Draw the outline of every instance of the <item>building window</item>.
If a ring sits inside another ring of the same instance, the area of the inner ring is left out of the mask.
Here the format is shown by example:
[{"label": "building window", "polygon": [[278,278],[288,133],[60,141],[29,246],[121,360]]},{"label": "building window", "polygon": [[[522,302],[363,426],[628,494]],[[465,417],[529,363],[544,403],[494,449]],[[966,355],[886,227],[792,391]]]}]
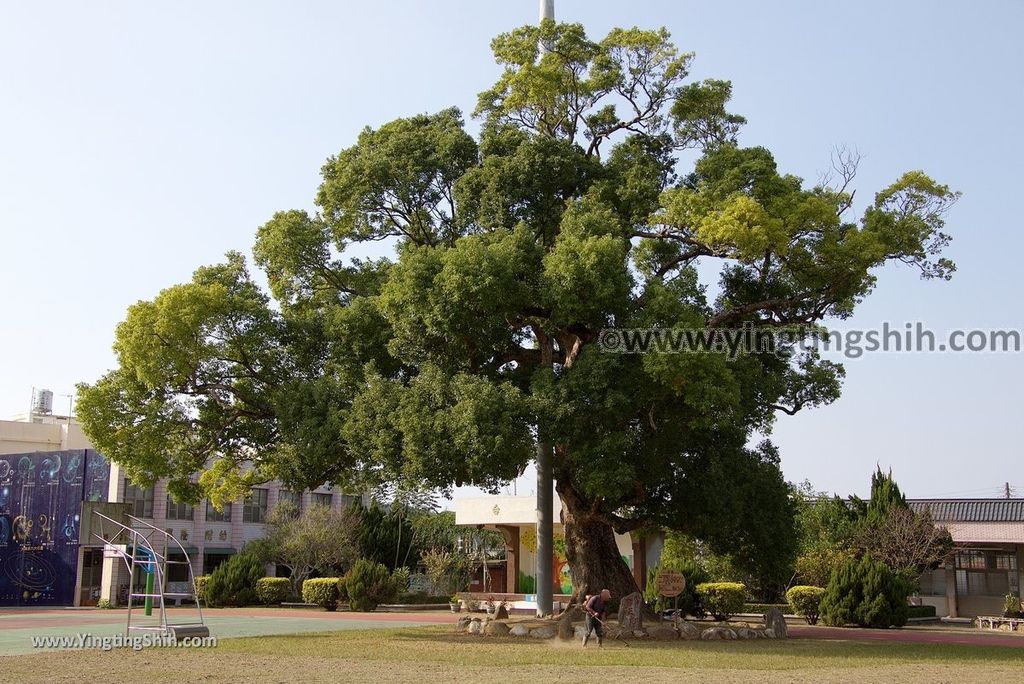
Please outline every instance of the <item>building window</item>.
[{"label": "building window", "polygon": [[193,520],[193,509],[192,505],[185,503],[180,503],[175,501],[169,493],[167,499],[167,509],[166,518],[173,520]]},{"label": "building window", "polygon": [[212,573],[218,566],[230,559],[233,554],[223,554],[219,553],[213,554],[204,554],[203,570],[203,574],[208,575]]},{"label": "building window", "polygon": [[268,489],[257,488],[252,490],[243,502],[243,522],[250,523],[260,523],[264,522],[267,514],[268,496]]},{"label": "building window", "polygon": [[125,478],[125,487],[124,502],[132,505],[131,515],[140,518],[152,518],[153,514],[154,487],[142,488],[132,484],[128,478]]},{"label": "building window", "polygon": [[322,506],[330,508],[332,503],[332,493],[318,493],[314,492],[312,495],[312,501],[313,505]]},{"label": "building window", "polygon": [[945,596],[947,592],[946,583],[946,571],[942,568],[938,568],[929,572],[925,572],[920,579],[920,589],[919,594],[923,596]]},{"label": "building window", "polygon": [[348,494],[341,494],[340,506],[342,510],[345,510],[352,506],[358,499],[358,497]]},{"label": "building window", "polygon": [[991,551],[964,551],[956,554],[956,581],[958,596],[1004,596],[1008,593],[1018,591],[1019,587],[1016,556],[1010,553]]},{"label": "building window", "polygon": [[222,511],[218,511],[211,503],[210,501],[206,501],[206,522],[231,522],[232,504],[230,503],[225,504]]},{"label": "building window", "polygon": [[301,493],[282,489],[278,491],[278,505],[287,504],[293,508],[294,515],[299,515],[301,512]]},{"label": "building window", "polygon": [[186,557],[179,552],[170,552],[168,558],[166,582],[188,582],[190,578],[188,560]]}]

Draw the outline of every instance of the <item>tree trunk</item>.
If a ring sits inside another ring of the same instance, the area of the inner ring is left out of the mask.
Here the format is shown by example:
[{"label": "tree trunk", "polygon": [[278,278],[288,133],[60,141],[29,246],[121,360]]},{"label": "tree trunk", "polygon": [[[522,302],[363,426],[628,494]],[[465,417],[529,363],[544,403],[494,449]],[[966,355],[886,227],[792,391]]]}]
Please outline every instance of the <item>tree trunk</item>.
[{"label": "tree trunk", "polygon": [[571,486],[559,480],[556,487],[564,505],[563,512],[567,560],[569,565],[573,587],[573,603],[582,603],[585,594],[595,594],[607,588],[615,601],[639,590],[631,571],[623,559],[616,543],[613,529],[608,523],[592,512],[581,497]]}]

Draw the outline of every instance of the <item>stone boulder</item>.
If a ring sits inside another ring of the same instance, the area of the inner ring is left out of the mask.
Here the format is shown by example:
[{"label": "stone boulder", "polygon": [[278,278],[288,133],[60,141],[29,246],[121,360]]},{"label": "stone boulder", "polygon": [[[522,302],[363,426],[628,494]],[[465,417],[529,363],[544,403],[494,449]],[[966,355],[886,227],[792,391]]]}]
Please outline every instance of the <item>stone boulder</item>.
[{"label": "stone boulder", "polygon": [[559,616],[557,629],[559,638],[565,640],[573,638],[574,634],[574,624],[584,620],[585,614],[580,606],[572,605]]},{"label": "stone boulder", "polygon": [[764,638],[775,639],[776,635],[773,629],[767,628],[762,631]]},{"label": "stone boulder", "polygon": [[759,639],[764,638],[764,634],[761,631],[746,627],[742,627],[735,630],[738,638],[741,639]]},{"label": "stone boulder", "polygon": [[484,634],[491,636],[507,636],[510,632],[510,628],[506,623],[498,621],[492,621],[484,626]]},{"label": "stone boulder", "polygon": [[773,630],[776,638],[787,638],[787,627],[784,616],[780,610],[776,608],[771,608],[765,614],[764,620],[766,628]]},{"label": "stone boulder", "polygon": [[666,626],[659,626],[650,631],[650,636],[657,641],[673,641],[679,639],[679,633],[674,628]]},{"label": "stone boulder", "polygon": [[620,602],[618,617],[618,622],[624,631],[635,631],[642,628],[642,617],[644,604],[642,595],[637,591],[622,598]]},{"label": "stone boulder", "polygon": [[711,627],[703,631],[700,638],[703,640],[733,640],[737,639],[737,635],[735,631],[730,628],[724,627]]},{"label": "stone boulder", "polygon": [[557,625],[544,625],[546,626],[537,627],[529,631],[529,636],[533,638],[546,639],[554,638],[557,633]]},{"label": "stone boulder", "polygon": [[691,623],[680,620],[675,623],[675,627],[682,639],[689,640],[696,640],[700,638],[701,634],[701,629],[697,626]]},{"label": "stone boulder", "polygon": [[510,628],[510,634],[514,636],[528,636],[530,633],[530,627],[524,624],[516,624]]},{"label": "stone boulder", "polygon": [[471,634],[478,635],[483,633],[483,625],[479,619],[473,619],[469,624],[467,629],[467,633]]},{"label": "stone boulder", "polygon": [[456,624],[456,632],[465,632],[468,628],[472,618],[464,615],[465,616],[460,616]]},{"label": "stone boulder", "polygon": [[504,603],[502,603],[497,606],[494,616],[494,619],[499,620],[507,620],[509,617],[508,609]]}]

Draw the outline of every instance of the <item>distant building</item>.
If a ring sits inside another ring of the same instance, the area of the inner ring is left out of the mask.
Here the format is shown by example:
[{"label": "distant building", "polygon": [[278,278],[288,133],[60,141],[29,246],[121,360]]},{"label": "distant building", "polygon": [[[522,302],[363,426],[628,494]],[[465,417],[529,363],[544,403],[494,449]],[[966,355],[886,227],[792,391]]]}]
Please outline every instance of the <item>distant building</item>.
[{"label": "distant building", "polygon": [[[536,568],[536,532],[537,520],[536,499],[532,496],[484,496],[462,498],[454,500],[457,525],[491,529],[501,532],[505,540],[505,562],[489,568],[489,578],[476,577],[470,587],[471,592],[503,593],[523,595],[513,601],[513,607],[521,609],[536,608],[535,590]],[[615,539],[621,556],[630,569],[639,587],[643,588],[646,582],[648,568],[656,566],[660,558],[663,542],[661,535],[645,537],[615,534]],[[573,591],[568,563],[565,555],[563,526],[556,522],[554,528],[553,576],[555,600],[564,602]],[[560,520],[560,500],[555,496],[553,520]]]},{"label": "distant building", "polygon": [[[128,589],[127,570],[118,558],[104,558],[103,543],[94,538],[81,538],[83,501],[128,503],[130,514],[172,534],[185,547],[194,575],[207,574],[248,542],[264,535],[266,515],[281,501],[289,501],[302,510],[321,504],[341,511],[358,498],[368,504],[368,495],[349,494],[336,487],[302,492],[289,491],[277,481],[254,488],[250,496],[217,511],[204,499],[195,506],[176,502],[167,494],[166,481],[160,480],[153,487],[143,488],[131,483],[118,465],[108,463],[89,443],[77,422],[61,416],[27,414],[10,421],[0,421],[0,605],[94,605],[103,597],[115,604],[123,603]],[[167,591],[181,591],[180,584],[188,580],[188,569],[182,564],[169,571]]]},{"label": "distant building", "polygon": [[1001,615],[1005,596],[1010,593],[1020,595],[1021,569],[1024,564],[1024,499],[918,499],[907,501],[913,510],[919,512],[929,511],[935,523],[948,529],[955,544],[955,551],[942,567],[925,574],[921,579],[920,597],[923,604],[935,606],[939,616],[962,617],[975,617],[979,615]]}]

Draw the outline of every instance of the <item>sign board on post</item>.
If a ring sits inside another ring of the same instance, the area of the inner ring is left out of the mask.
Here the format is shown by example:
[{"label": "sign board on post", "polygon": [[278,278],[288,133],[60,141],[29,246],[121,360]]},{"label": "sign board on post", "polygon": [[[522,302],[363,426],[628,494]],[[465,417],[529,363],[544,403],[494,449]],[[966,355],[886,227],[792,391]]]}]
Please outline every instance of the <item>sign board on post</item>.
[{"label": "sign board on post", "polygon": [[673,598],[679,595],[686,588],[686,580],[682,573],[676,570],[664,569],[659,572],[655,581],[656,588],[659,594],[669,598]]}]

